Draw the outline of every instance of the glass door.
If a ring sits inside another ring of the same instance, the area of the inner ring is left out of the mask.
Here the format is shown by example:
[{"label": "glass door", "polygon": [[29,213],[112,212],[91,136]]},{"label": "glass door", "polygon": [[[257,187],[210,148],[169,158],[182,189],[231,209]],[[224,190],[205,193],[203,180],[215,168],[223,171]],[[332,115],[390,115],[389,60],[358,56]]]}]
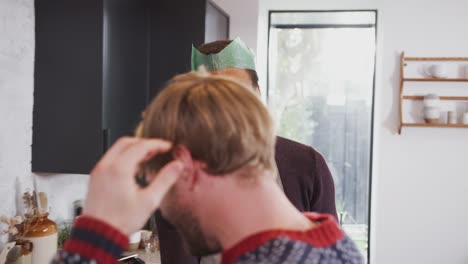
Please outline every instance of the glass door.
[{"label": "glass door", "polygon": [[372,126],[376,36],[376,11],[292,12],[270,12],[268,71],[268,87],[267,100],[278,125],[278,135],[312,146],[324,156],[333,175],[336,189],[336,202],[340,223],[347,233],[358,245],[364,256],[368,256],[368,250],[370,198]]}]

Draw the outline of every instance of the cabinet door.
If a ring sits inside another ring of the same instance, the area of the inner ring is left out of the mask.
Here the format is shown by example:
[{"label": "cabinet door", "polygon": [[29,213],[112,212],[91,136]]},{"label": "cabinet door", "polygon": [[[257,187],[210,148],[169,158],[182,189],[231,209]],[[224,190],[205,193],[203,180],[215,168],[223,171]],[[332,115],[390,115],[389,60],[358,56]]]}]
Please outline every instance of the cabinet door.
[{"label": "cabinet door", "polygon": [[206,9],[205,32],[205,42],[210,42],[218,40],[224,40],[229,39],[229,16],[219,7],[211,1],[207,1]]},{"label": "cabinet door", "polygon": [[36,36],[36,49],[35,68],[32,161],[32,168],[33,172],[80,173],[88,173],[102,153],[102,45],[102,18],[103,10],[102,1],[90,0],[76,0],[72,1],[52,0],[35,0]]},{"label": "cabinet door", "polygon": [[184,73],[191,70],[191,48],[193,43],[196,47],[204,42],[204,33],[206,9],[206,0],[174,1],[175,0],[158,0],[156,1],[150,1],[151,31],[151,40],[150,47],[151,51],[150,58],[150,79],[151,97],[157,95],[165,83],[176,74]]},{"label": "cabinet door", "polygon": [[132,134],[147,103],[148,81],[149,29],[148,11],[145,0],[104,0],[104,65],[103,106],[103,123],[107,136],[106,148],[111,145],[119,137]]}]

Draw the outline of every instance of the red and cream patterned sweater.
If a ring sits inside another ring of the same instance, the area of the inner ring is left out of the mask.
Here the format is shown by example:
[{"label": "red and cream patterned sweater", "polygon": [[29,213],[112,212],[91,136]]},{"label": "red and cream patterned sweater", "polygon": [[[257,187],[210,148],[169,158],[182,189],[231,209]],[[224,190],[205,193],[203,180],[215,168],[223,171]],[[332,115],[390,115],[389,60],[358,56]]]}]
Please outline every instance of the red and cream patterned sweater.
[{"label": "red and cream patterned sweater", "polygon": [[[233,263],[240,264],[263,263],[267,264],[286,263],[317,263],[321,264],[332,263],[340,263],[359,264],[363,263],[363,259],[352,240],[345,235],[331,215],[312,213],[304,213],[308,218],[318,225],[306,231],[278,230],[270,230],[251,235],[223,253],[222,258],[222,264],[229,264]],[[118,230],[103,222],[90,217],[82,216],[75,223],[70,239],[66,242],[62,251],[58,252],[52,264],[84,263],[101,264],[116,263],[121,254],[128,246],[128,238]]]},{"label": "red and cream patterned sweater", "polygon": [[262,263],[266,264],[293,263],[309,263],[326,264],[330,263],[341,264],[339,263],[359,264],[363,263],[363,259],[354,242],[340,229],[333,216],[329,215],[312,213],[304,213],[311,221],[319,225],[305,231],[277,230],[271,230],[254,234],[244,239],[233,247],[224,252],[222,258],[222,264],[253,264]]}]

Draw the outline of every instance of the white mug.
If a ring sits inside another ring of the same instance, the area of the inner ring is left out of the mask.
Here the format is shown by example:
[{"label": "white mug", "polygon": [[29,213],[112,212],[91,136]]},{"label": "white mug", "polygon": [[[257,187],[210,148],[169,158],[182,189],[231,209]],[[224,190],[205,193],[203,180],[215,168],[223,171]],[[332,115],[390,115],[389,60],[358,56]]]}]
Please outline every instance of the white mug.
[{"label": "white mug", "polygon": [[462,118],[463,124],[467,124],[468,126],[468,112],[463,114],[463,120]]},{"label": "white mug", "polygon": [[461,78],[468,79],[468,64],[460,64],[458,65],[459,69],[459,78]]},{"label": "white mug", "polygon": [[141,230],[134,233],[129,236],[129,244],[128,251],[134,251],[138,250],[138,247],[140,243],[141,239],[141,232],[142,232]]},{"label": "white mug", "polygon": [[441,111],[440,114],[439,122],[442,124],[447,124],[448,122],[448,112],[446,111]]},{"label": "white mug", "polygon": [[434,64],[424,67],[424,73],[427,77],[436,78],[446,78],[447,76],[447,72],[445,67],[443,66],[445,65],[437,64]]},{"label": "white mug", "polygon": [[456,112],[452,111],[448,111],[448,123],[451,124],[457,124],[457,117]]}]

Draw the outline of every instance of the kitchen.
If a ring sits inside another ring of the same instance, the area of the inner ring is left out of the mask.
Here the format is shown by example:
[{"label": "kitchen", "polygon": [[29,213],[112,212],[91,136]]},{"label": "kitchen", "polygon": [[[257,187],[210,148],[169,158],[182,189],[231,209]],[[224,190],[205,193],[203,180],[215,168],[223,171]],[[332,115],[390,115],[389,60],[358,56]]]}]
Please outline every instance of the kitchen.
[{"label": "kitchen", "polygon": [[[167,1],[167,5],[154,11],[161,14],[150,16],[147,6],[131,3],[123,10],[113,9],[112,5],[107,5],[108,16],[102,16],[103,8],[112,1],[83,1],[65,4],[58,1],[44,1],[54,7],[38,6],[41,1],[23,0],[1,0],[0,5],[0,110],[3,122],[0,140],[0,198],[3,202],[0,215],[13,216],[21,213],[23,192],[35,190],[47,193],[51,218],[58,222],[72,219],[73,202],[85,198],[89,171],[102,153],[119,136],[130,133],[141,116],[141,110],[163,84],[174,74],[190,70],[190,48],[209,41],[205,31],[206,9],[201,6],[206,1],[174,2]],[[468,216],[462,205],[468,201],[464,190],[467,180],[463,167],[467,147],[466,130],[462,128],[403,128],[402,134],[398,135],[399,68],[401,50],[410,56],[427,57],[468,57],[468,39],[464,36],[467,4],[462,1],[369,1],[365,0],[347,1],[250,1],[213,1],[229,18],[228,36],[214,34],[211,39],[240,37],[255,51],[261,89],[268,86],[268,47],[270,27],[269,20],[271,11],[354,11],[358,10],[377,11],[375,77],[373,115],[372,176],[369,205],[369,263],[466,263],[467,230],[462,227]],[[120,24],[122,16],[132,20],[139,30],[132,30]],[[447,221],[445,215],[453,215],[453,222],[445,233],[436,230]],[[126,90],[128,83],[137,84],[138,89]],[[430,243],[430,250],[421,245]],[[132,73],[123,76],[122,71]]]}]

